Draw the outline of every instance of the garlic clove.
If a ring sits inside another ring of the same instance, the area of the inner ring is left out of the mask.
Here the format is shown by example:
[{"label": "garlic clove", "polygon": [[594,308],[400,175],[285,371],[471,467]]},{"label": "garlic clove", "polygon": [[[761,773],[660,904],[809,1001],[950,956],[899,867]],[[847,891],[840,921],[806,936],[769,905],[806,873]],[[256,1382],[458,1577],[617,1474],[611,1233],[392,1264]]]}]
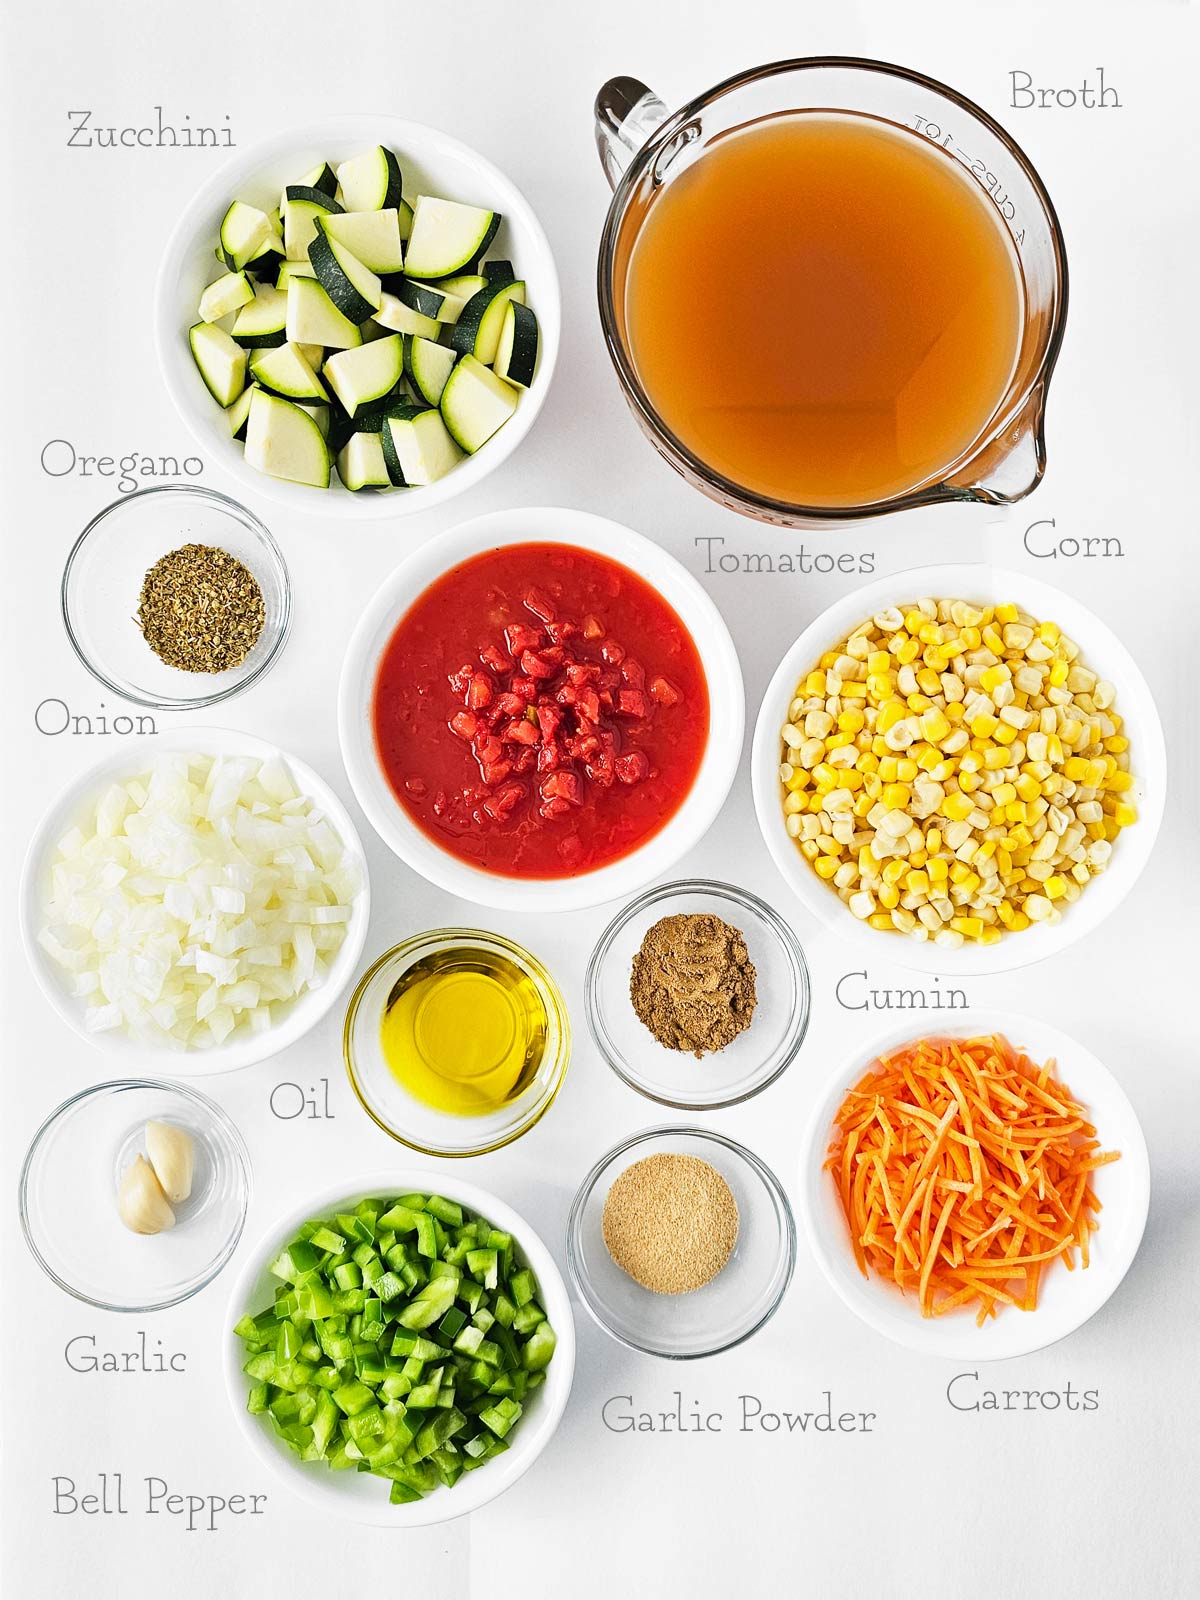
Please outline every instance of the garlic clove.
[{"label": "garlic clove", "polygon": [[175,1217],[152,1166],[139,1153],[122,1174],[118,1192],[118,1209],[122,1222],[133,1232],[144,1235],[152,1235],[174,1227]]},{"label": "garlic clove", "polygon": [[193,1137],[183,1129],[166,1123],[151,1121],[146,1123],[145,1136],[147,1155],[167,1200],[174,1206],[189,1198],[193,1180],[195,1147]]}]

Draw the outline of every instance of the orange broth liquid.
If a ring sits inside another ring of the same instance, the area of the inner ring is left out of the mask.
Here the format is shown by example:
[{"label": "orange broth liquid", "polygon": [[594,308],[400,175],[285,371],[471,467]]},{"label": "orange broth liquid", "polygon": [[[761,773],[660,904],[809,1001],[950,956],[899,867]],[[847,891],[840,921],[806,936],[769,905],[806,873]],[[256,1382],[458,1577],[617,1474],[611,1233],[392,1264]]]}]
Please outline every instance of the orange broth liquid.
[{"label": "orange broth liquid", "polygon": [[617,287],[627,347],[645,392],[668,429],[706,466],[746,490],[787,505],[834,508],[875,503],[938,480],[979,439],[1005,395],[1018,358],[1024,321],[1024,290],[1011,238],[986,193],[944,150],[922,137],[857,114],[801,113],[769,119],[723,136],[657,194],[640,225],[632,213],[619,249]]}]

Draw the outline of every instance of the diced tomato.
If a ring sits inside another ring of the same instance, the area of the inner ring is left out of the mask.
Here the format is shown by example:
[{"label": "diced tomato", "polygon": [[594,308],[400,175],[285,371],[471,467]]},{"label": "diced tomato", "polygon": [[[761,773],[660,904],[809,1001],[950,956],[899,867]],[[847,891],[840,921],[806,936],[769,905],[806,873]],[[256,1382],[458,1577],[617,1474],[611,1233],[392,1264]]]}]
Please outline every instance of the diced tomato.
[{"label": "diced tomato", "polygon": [[520,697],[508,691],[503,691],[497,696],[494,708],[498,717],[518,717],[523,716],[528,704]]},{"label": "diced tomato", "polygon": [[505,676],[512,671],[512,662],[511,655],[507,655],[496,646],[489,644],[480,651],[480,659],[483,665],[499,676]]},{"label": "diced tomato", "polygon": [[512,760],[512,770],[515,775],[527,775],[537,770],[539,751],[533,747],[517,747]]},{"label": "diced tomato", "polygon": [[599,619],[592,615],[584,616],[582,627],[583,636],[587,641],[593,642],[604,637],[605,629]]},{"label": "diced tomato", "polygon": [[649,691],[652,698],[661,708],[668,708],[679,704],[682,699],[682,694],[669,680],[659,675],[650,681]]},{"label": "diced tomato", "polygon": [[452,690],[457,696],[467,693],[475,669],[468,662],[449,676],[449,683]]},{"label": "diced tomato", "polygon": [[482,672],[473,674],[467,693],[467,705],[470,710],[480,710],[491,704],[495,691],[492,679]]},{"label": "diced tomato", "polygon": [[525,606],[543,621],[549,621],[555,617],[557,609],[553,602],[540,588],[534,587],[527,592],[524,599]]},{"label": "diced tomato", "polygon": [[643,751],[635,750],[617,757],[615,765],[617,777],[622,784],[633,785],[644,780],[650,774],[650,761]]},{"label": "diced tomato", "polygon": [[601,709],[599,697],[595,689],[589,688],[578,691],[576,704],[581,715],[586,717],[594,723],[600,721]]},{"label": "diced tomato", "polygon": [[539,739],[539,732],[537,727],[525,717],[511,722],[505,728],[502,738],[523,745],[535,745]]},{"label": "diced tomato", "polygon": [[631,657],[627,657],[621,666],[621,677],[625,684],[632,688],[639,689],[645,686],[645,670],[641,663]]},{"label": "diced tomato", "polygon": [[610,666],[619,666],[625,658],[625,652],[624,647],[614,640],[606,640],[600,651],[603,661]]},{"label": "diced tomato", "polygon": [[482,768],[503,758],[503,747],[500,739],[491,733],[475,740],[475,751],[477,759]]},{"label": "diced tomato", "polygon": [[601,681],[601,673],[599,667],[594,664],[579,662],[571,662],[566,665],[566,673],[567,681],[574,687],[579,688],[590,684],[594,685]]},{"label": "diced tomato", "polygon": [[542,780],[539,791],[543,799],[560,798],[566,800],[574,805],[582,805],[583,798],[582,781],[576,773],[560,771],[549,775]]},{"label": "diced tomato", "polygon": [[450,720],[450,727],[457,737],[466,740],[473,740],[479,725],[478,719],[471,711],[460,711]]},{"label": "diced tomato", "polygon": [[520,664],[522,672],[532,680],[541,681],[554,677],[556,672],[556,664],[547,660],[541,652],[525,650],[520,657]]},{"label": "diced tomato", "polygon": [[536,709],[540,731],[544,740],[552,739],[563,720],[563,713],[556,705],[550,702],[543,701],[539,703]]},{"label": "diced tomato", "polygon": [[520,697],[526,705],[532,703],[536,697],[538,692],[536,683],[532,678],[525,676],[514,676],[511,681],[509,687],[512,693]]},{"label": "diced tomato", "polygon": [[649,700],[645,692],[639,689],[623,689],[618,693],[617,708],[619,714],[635,718],[645,718],[649,713]]},{"label": "diced tomato", "polygon": [[512,656],[517,657],[525,650],[535,650],[543,644],[542,630],[523,624],[510,624],[505,630],[505,641]]}]

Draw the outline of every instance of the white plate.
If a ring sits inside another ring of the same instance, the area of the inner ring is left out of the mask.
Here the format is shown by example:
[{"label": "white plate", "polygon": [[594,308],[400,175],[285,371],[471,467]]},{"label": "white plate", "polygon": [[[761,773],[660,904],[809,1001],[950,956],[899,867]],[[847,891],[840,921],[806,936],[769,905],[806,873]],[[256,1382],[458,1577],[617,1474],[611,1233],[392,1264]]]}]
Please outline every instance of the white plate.
[{"label": "white plate", "polygon": [[[359,804],[385,843],[425,879],[459,898],[494,908],[532,912],[574,910],[633,894],[669,869],[703,837],[723,805],[737,768],[744,728],[744,690],[735,647],[720,613],[698,582],[672,557],[647,538],[615,522],[579,511],[543,507],[496,512],[470,521],[418,548],[380,587],[367,606],[347,650],[339,687],[339,734],[344,762]],[[637,849],[608,866],[571,878],[544,880],[506,877],[480,870],[440,847],[407,816],[393,794],[378,759],[372,717],[373,690],[380,657],[403,614],[434,580],[474,555],[512,543],[561,543],[600,553],[636,571],[671,605],[693,638],[706,675],[710,704],[709,737],[699,771],[687,798],[667,824]]]},{"label": "white plate", "polygon": [[[274,135],[242,151],[201,186],[184,207],[160,268],[155,317],[158,362],[171,397],[208,458],[238,480],[241,486],[296,511],[362,520],[404,516],[439,505],[478,483],[511,454],[531,428],[548,391],[557,358],[560,330],[560,296],[555,264],[545,233],[524,196],[492,163],[466,145],[433,128],[390,115],[354,115],[327,118]],[[517,275],[528,282],[528,302],[537,315],[541,337],[538,364],[532,387],[521,395],[515,414],[477,454],[466,458],[435,484],[384,493],[350,492],[334,480],[328,490],[289,483],[262,473],[245,462],[242,445],[230,437],[225,415],[206,389],[189,349],[188,330],[198,319],[199,294],[220,272],[214,254],[222,218],[235,197],[269,210],[277,207],[282,186],[323,159],[335,164],[377,143],[394,150],[400,161],[407,200],[423,192],[500,211],[503,221],[487,254],[512,259]]]},{"label": "white plate", "polygon": [[[133,1075],[206,1076],[240,1068],[275,1055],[301,1038],[327,1014],[345,988],[357,966],[365,940],[370,908],[370,893],[363,847],[348,812],[329,786],[308,765],[270,743],[239,732],[196,727],[158,734],[153,740],[128,747],[99,762],[70,784],[47,810],[27,852],[20,890],[20,917],[25,948],[40,987],[56,1010],[82,1038],[109,1054],[118,1070]],[[43,922],[49,871],[55,845],[109,786],[147,772],[158,755],[173,752],[250,756],[261,761],[277,756],[285,762],[300,790],[326,815],[358,869],[362,885],[354,901],[346,935],[323,985],[293,1001],[278,1023],[262,1034],[237,1031],[225,1044],[206,1049],[153,1048],[115,1030],[93,1033],[85,1028],[83,1002],[67,992],[62,971],[46,954],[36,939]]]},{"label": "white plate", "polygon": [[[1118,1287],[1138,1251],[1148,1211],[1150,1180],[1148,1152],[1136,1113],[1115,1077],[1090,1051],[1061,1031],[1034,1019],[1003,1011],[973,1010],[948,1025],[921,1029],[911,1021],[873,1038],[832,1074],[806,1130],[798,1188],[803,1220],[813,1254],[836,1293],[860,1319],[893,1341],[920,1352],[960,1360],[995,1360],[1030,1354],[1071,1334],[1099,1310]],[[1093,1188],[1103,1208],[1090,1242],[1091,1265],[1070,1271],[1059,1261],[1042,1275],[1037,1309],[1031,1313],[1004,1306],[980,1329],[972,1307],[935,1318],[923,1318],[914,1298],[875,1276],[864,1278],[856,1265],[849,1232],[831,1174],[823,1168],[836,1116],[845,1095],[881,1053],[921,1037],[969,1037],[1000,1032],[1038,1063],[1054,1058],[1057,1076],[1088,1111],[1103,1150],[1119,1150],[1122,1158],[1093,1172]]]},{"label": "white plate", "polygon": [[[561,1420],[570,1393],[575,1363],[575,1332],[567,1290],[552,1255],[525,1219],[488,1191],[439,1171],[398,1168],[359,1178],[352,1189],[346,1182],[324,1190],[273,1224],[243,1262],[229,1302],[224,1335],[224,1370],[228,1395],[240,1429],[256,1456],[291,1490],[319,1512],[398,1530],[450,1521],[493,1500],[518,1480],[545,1448]],[[231,1330],[245,1312],[257,1313],[272,1302],[278,1282],[268,1271],[269,1264],[305,1221],[352,1209],[362,1198],[398,1195],[409,1192],[436,1193],[463,1205],[514,1237],[520,1257],[532,1268],[540,1286],[540,1299],[558,1339],[544,1382],[528,1399],[524,1413],[509,1436],[509,1449],[461,1478],[452,1489],[438,1489],[416,1502],[393,1506],[388,1499],[390,1484],[375,1475],[348,1471],[333,1472],[322,1463],[305,1463],[277,1436],[268,1418],[250,1415],[245,1408],[250,1381],[243,1372],[246,1345]]]},{"label": "white plate", "polygon": [[[1108,627],[1075,598],[1027,575],[985,564],[929,566],[889,575],[836,601],[807,628],[783,658],[764,695],[756,724],[751,757],[752,786],[759,826],[771,856],[790,887],[817,920],[855,946],[863,960],[892,960],[901,965],[952,978],[1011,970],[1040,960],[1074,943],[1114,911],[1138,879],[1150,855],[1162,820],[1166,774],[1165,742],[1152,695],[1133,658]],[[987,947],[969,943],[956,950],[873,929],[856,919],[832,887],[819,879],[786,831],[779,781],[780,735],[797,684],[824,652],[837,646],[862,622],[889,606],[911,603],[923,597],[962,599],[987,604],[1011,601],[1040,620],[1055,621],[1081,648],[1083,663],[1116,686],[1115,706],[1130,742],[1129,762],[1136,781],[1130,796],[1140,811],[1137,823],[1120,834],[1107,869],[1092,880],[1055,925],[1037,924]]]}]

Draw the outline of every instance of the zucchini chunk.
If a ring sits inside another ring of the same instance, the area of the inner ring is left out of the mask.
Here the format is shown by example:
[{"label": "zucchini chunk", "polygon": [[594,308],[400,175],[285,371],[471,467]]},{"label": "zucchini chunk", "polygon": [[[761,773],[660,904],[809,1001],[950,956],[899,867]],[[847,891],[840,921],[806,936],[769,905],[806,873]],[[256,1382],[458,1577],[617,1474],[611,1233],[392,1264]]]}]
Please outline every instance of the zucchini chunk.
[{"label": "zucchini chunk", "polygon": [[388,288],[401,303],[430,320],[437,321],[445,296],[438,287],[416,281],[400,275],[389,280]]},{"label": "zucchini chunk", "polygon": [[357,259],[346,247],[318,231],[309,245],[309,259],[315,269],[317,278],[336,307],[355,324],[362,322],[379,310],[382,292],[379,277]]},{"label": "zucchini chunk", "polygon": [[287,310],[286,325],[288,340],[298,344],[309,344],[337,349],[355,348],[362,343],[362,336],[357,326],[337,308],[315,277],[291,276],[287,285]]},{"label": "zucchini chunk", "polygon": [[338,213],[343,209],[332,196],[319,189],[296,185],[287,187],[284,193],[283,228],[286,255],[289,260],[307,260],[309,246],[316,235],[319,221],[327,215]]},{"label": "zucchini chunk", "polygon": [[324,368],[323,376],[349,417],[354,418],[363,407],[394,390],[403,373],[404,355],[401,337],[394,334],[382,340],[372,342],[353,349],[341,350],[330,356]]},{"label": "zucchini chunk", "polygon": [[402,200],[398,207],[398,221],[402,243],[406,244],[411,236],[411,232],[413,217],[413,208],[407,200]]},{"label": "zucchini chunk", "polygon": [[288,296],[271,285],[261,284],[256,288],[253,300],[239,311],[231,330],[231,335],[236,343],[248,349],[274,347],[285,344],[287,336],[285,332]]},{"label": "zucchini chunk", "polygon": [[337,176],[347,211],[357,212],[399,208],[403,198],[403,180],[398,160],[392,152],[380,145],[342,163],[337,169]]},{"label": "zucchini chunk", "polygon": [[437,289],[443,297],[437,320],[444,324],[453,324],[458,321],[464,308],[474,296],[488,285],[484,276],[477,274],[465,274],[437,282]]},{"label": "zucchini chunk", "polygon": [[223,329],[211,323],[201,322],[192,326],[189,332],[189,341],[194,360],[209,391],[218,404],[227,408],[235,402],[246,384],[247,354]]},{"label": "zucchini chunk", "polygon": [[421,336],[406,335],[404,339],[404,371],[418,396],[432,406],[438,406],[447,380],[457,358],[456,352]]},{"label": "zucchini chunk", "polygon": [[515,281],[516,275],[511,261],[504,259],[497,259],[483,264],[482,273],[486,283],[493,283],[499,286]]},{"label": "zucchini chunk", "polygon": [[260,389],[253,395],[247,424],[245,453],[247,461],[259,470],[285,480],[323,488],[329,485],[330,459],[326,443],[315,420],[303,408]]},{"label": "zucchini chunk", "polygon": [[484,365],[490,366],[495,360],[507,304],[511,299],[524,303],[526,288],[523,279],[505,283],[487,283],[465,306],[449,333],[449,344],[463,354],[472,354]]},{"label": "zucchini chunk", "polygon": [[376,274],[398,273],[403,268],[403,246],[400,235],[398,211],[393,207],[375,211],[347,212],[324,215],[317,223],[329,238],[343,245],[366,267]]},{"label": "zucchini chunk", "polygon": [[250,358],[250,373],[262,387],[291,400],[329,400],[329,393],[309,362],[293,342],[278,347],[255,351]]},{"label": "zucchini chunk", "polygon": [[392,331],[434,340],[438,337],[439,325],[436,321],[414,310],[390,293],[382,292],[380,305],[374,315],[374,320],[382,326]]},{"label": "zucchini chunk", "polygon": [[510,298],[504,317],[494,363],[494,372],[500,379],[527,389],[532,383],[536,365],[539,345],[539,331],[536,316],[530,307]]},{"label": "zucchini chunk", "polygon": [[478,450],[511,416],[517,405],[517,391],[498,377],[474,356],[466,353],[448,377],[441,397],[440,410],[448,431],[457,445],[469,454]]},{"label": "zucchini chunk", "polygon": [[331,197],[336,195],[338,184],[336,173],[328,162],[322,162],[299,179],[299,186],[317,190]]},{"label": "zucchini chunk", "polygon": [[322,402],[306,401],[292,401],[312,417],[323,437],[328,441],[331,427],[331,406]]},{"label": "zucchini chunk", "polygon": [[253,396],[258,390],[258,384],[251,383],[226,410],[232,438],[244,441],[248,416]]},{"label": "zucchini chunk", "polygon": [[356,491],[368,488],[391,488],[391,480],[384,454],[381,433],[362,431],[353,434],[338,453],[336,460],[338,476],[347,489]]},{"label": "zucchini chunk", "polygon": [[241,201],[235,200],[229,207],[222,221],[220,232],[220,251],[230,272],[238,272],[265,249],[275,232],[270,215]]},{"label": "zucchini chunk", "polygon": [[412,276],[420,278],[441,278],[465,271],[480,258],[497,232],[501,219],[499,214],[485,209],[422,195],[416,199],[411,235],[406,248],[406,270]]},{"label": "zucchini chunk", "polygon": [[285,259],[280,265],[275,286],[281,290],[286,290],[288,284],[293,278],[302,276],[315,279],[315,270],[306,258],[302,260]]},{"label": "zucchini chunk", "polygon": [[426,485],[439,480],[461,460],[461,452],[448,431],[441,415],[437,409],[403,406],[388,414],[383,421],[384,450],[395,482],[398,471],[401,484]]},{"label": "zucchini chunk", "polygon": [[198,309],[201,321],[214,323],[253,300],[255,291],[244,270],[233,273],[227,272],[206,287],[200,299]]}]

